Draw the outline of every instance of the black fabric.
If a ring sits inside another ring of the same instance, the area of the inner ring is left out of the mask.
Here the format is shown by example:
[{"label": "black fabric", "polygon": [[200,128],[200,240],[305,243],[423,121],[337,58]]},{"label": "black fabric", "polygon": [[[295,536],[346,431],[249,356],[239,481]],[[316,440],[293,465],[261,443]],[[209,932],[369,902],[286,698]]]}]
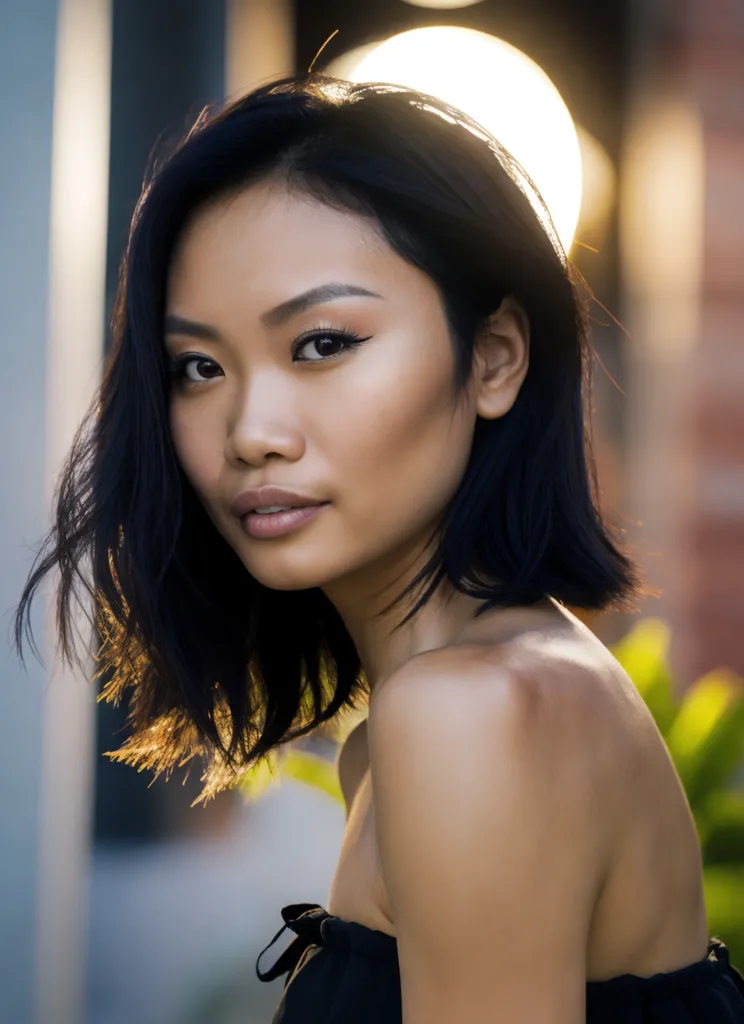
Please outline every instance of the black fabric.
[{"label": "black fabric", "polygon": [[[271,1024],[402,1024],[397,939],[381,931],[331,915],[320,904],[302,903],[285,906],[281,911],[285,924],[257,958],[256,971],[260,980],[268,982],[287,972],[283,994]],[[730,963],[728,949],[719,938],[710,939],[707,958],[677,970],[644,978],[629,974],[587,984],[587,1024],[744,1024],[744,976]],[[287,927],[298,935],[271,968],[262,972],[257,962]]]}]

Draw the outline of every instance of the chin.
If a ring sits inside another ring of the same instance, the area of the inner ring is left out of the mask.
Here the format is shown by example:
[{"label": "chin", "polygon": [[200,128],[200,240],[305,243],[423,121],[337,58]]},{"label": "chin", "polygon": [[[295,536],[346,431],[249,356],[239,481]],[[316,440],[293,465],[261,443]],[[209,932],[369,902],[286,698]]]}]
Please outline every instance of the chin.
[{"label": "chin", "polygon": [[251,576],[264,586],[270,589],[280,591],[294,591],[310,589],[322,586],[334,577],[318,567],[285,564],[281,566],[276,564],[270,565],[272,555],[268,554],[265,558],[260,560],[263,564],[257,564],[259,560],[255,559],[248,559],[242,555],[241,560]]}]

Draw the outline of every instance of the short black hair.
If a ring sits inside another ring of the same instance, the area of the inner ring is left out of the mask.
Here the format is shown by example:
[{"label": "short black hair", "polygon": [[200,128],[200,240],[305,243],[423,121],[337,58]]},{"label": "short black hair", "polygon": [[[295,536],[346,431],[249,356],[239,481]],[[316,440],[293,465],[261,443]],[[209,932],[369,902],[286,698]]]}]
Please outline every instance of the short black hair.
[{"label": "short black hair", "polygon": [[[337,208],[372,216],[393,248],[438,285],[456,355],[453,394],[461,394],[469,379],[477,330],[508,294],[520,301],[530,321],[530,367],[513,407],[497,420],[478,417],[465,477],[438,523],[436,554],[389,608],[418,588],[425,589],[398,627],[419,611],[445,577],[458,589],[486,602],[479,611],[498,606],[529,606],[549,596],[570,607],[599,610],[627,606],[641,586],[640,576],[600,511],[589,426],[591,362],[586,313],[571,268],[533,185],[511,155],[470,118],[440,100],[400,86],[348,83],[311,73],[283,79],[200,116],[185,138],[150,172],[134,215],[112,316],[112,345],[99,391],[75,437],[56,491],[54,523],[38,554],[16,612],[15,638],[22,659],[22,627],[35,589],[49,569],[60,568],[56,621],[66,659],[76,658],[70,603],[81,579],[94,604],[103,695],[117,703],[128,690],[131,734],[115,757],[165,774],[197,754],[208,759],[205,794],[223,788],[273,750],[326,722],[370,692],[358,653],[340,616],[320,588],[276,591],[255,580],[210,520],[178,463],[169,428],[170,378],[162,339],[168,265],[187,218],[206,203],[271,177]],[[90,573],[80,569],[89,555]]]}]

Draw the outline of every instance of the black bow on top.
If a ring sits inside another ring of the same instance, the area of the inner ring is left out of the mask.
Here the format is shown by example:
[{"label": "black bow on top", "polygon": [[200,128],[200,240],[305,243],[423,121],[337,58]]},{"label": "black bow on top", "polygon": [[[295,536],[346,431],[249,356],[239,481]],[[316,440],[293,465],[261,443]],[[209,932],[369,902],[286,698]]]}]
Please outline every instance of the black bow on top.
[{"label": "black bow on top", "polygon": [[[287,972],[293,971],[306,949],[312,945],[323,945],[320,928],[323,920],[330,916],[320,904],[300,903],[282,907],[281,913],[285,923],[259,955],[256,962],[256,972],[259,980],[268,982]],[[274,965],[265,972],[260,971],[258,964],[261,957],[288,927],[297,934],[296,938],[279,957]]]}]

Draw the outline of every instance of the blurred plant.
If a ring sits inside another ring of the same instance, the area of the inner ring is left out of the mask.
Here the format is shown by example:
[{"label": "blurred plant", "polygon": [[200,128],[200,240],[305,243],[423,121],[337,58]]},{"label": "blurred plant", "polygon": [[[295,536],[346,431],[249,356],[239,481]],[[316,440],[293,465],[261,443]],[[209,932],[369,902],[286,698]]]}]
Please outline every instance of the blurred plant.
[{"label": "blurred plant", "polygon": [[341,804],[344,802],[335,762],[325,756],[300,747],[296,744],[288,744],[286,749],[271,751],[267,760],[245,773],[238,787],[248,801],[254,801],[264,794],[267,789],[280,783],[283,778],[292,778],[323,792]]},{"label": "blurred plant", "polygon": [[[343,807],[344,799],[339,781],[336,760],[341,747],[352,730],[366,718],[366,709],[346,710],[342,718],[338,717],[315,730],[310,736],[271,751],[266,758],[242,774],[238,788],[249,802],[255,801],[269,789],[281,783],[283,778],[292,778],[323,792]],[[323,754],[317,750],[319,746],[327,751]]]}]

